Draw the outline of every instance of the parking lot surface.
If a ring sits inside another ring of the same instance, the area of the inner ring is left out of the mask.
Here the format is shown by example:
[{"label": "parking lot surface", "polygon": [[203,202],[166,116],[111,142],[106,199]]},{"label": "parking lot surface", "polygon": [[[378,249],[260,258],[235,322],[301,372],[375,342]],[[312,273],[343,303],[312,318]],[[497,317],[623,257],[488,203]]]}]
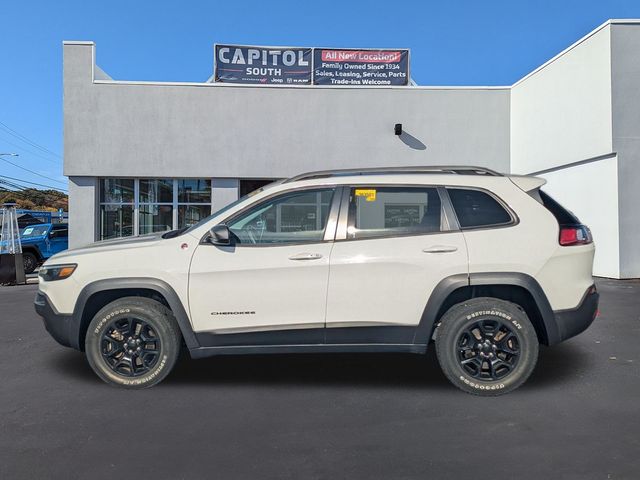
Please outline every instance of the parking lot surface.
[{"label": "parking lot surface", "polygon": [[640,282],[600,280],[601,315],[589,330],[564,344],[542,349],[536,371],[525,385],[509,395],[485,399],[462,393],[448,383],[437,365],[433,349],[426,357],[390,354],[290,355],[209,358],[195,361],[184,357],[164,383],[144,391],[123,390],[105,385],[93,373],[81,353],[59,346],[46,332],[32,305],[36,285],[0,288],[0,479],[31,478],[99,479],[130,478],[281,478],[304,479],[320,478],[585,479],[640,479]]}]

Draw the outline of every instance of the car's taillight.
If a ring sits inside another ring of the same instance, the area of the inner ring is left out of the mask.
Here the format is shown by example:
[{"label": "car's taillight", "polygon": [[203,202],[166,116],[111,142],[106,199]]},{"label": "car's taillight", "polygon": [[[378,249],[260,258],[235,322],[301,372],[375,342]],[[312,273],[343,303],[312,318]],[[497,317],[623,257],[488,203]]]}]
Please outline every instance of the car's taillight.
[{"label": "car's taillight", "polygon": [[563,246],[568,246],[589,244],[593,241],[590,229],[584,225],[572,225],[568,226],[560,226],[559,244]]}]

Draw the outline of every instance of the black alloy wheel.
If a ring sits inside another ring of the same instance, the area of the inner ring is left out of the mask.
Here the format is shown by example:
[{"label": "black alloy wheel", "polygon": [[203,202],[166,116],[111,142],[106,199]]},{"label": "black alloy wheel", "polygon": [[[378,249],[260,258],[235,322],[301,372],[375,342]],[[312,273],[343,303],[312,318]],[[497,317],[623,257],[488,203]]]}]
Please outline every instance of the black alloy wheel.
[{"label": "black alloy wheel", "polygon": [[520,355],[520,345],[516,334],[508,323],[494,318],[485,318],[474,323],[463,330],[457,339],[457,352],[460,365],[466,373],[475,379],[493,381],[500,380],[510,373],[517,366]]},{"label": "black alloy wheel", "polygon": [[26,251],[23,255],[23,266],[25,274],[30,274],[34,272],[38,265],[38,262],[34,254]]},{"label": "black alloy wheel", "polygon": [[101,353],[104,360],[111,369],[117,374],[129,377],[136,377],[144,375],[153,369],[158,360],[161,349],[161,342],[152,326],[143,320],[135,317],[126,317],[113,320],[104,331],[101,341]]}]

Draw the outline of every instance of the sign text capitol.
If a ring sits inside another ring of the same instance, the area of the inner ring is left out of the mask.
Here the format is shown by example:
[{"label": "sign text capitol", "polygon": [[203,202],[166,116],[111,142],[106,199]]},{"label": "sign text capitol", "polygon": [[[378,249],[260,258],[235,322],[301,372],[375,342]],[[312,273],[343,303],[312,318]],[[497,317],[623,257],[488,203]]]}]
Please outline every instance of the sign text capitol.
[{"label": "sign text capitol", "polygon": [[343,85],[360,86],[409,85],[409,50],[339,49],[329,49],[293,47],[271,47],[228,45],[216,44],[215,49],[215,82],[249,84],[314,85]]},{"label": "sign text capitol", "polygon": [[291,48],[223,45],[215,45],[215,51],[216,57],[214,78],[216,82],[238,83],[245,84],[249,83],[270,84],[311,84],[311,48]]}]

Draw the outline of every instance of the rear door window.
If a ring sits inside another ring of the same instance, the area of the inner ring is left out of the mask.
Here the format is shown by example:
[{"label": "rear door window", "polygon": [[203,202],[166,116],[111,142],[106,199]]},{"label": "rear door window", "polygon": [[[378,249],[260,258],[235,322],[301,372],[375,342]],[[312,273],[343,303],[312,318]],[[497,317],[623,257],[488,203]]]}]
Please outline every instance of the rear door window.
[{"label": "rear door window", "polygon": [[511,215],[500,202],[491,195],[483,191],[478,190],[455,188],[447,188],[448,192],[461,228],[473,228],[504,225],[512,223],[513,219]]},{"label": "rear door window", "polygon": [[445,227],[441,201],[437,189],[432,187],[393,187],[360,186],[351,188],[350,192],[347,234],[347,239],[359,239],[424,234],[443,231]]}]

